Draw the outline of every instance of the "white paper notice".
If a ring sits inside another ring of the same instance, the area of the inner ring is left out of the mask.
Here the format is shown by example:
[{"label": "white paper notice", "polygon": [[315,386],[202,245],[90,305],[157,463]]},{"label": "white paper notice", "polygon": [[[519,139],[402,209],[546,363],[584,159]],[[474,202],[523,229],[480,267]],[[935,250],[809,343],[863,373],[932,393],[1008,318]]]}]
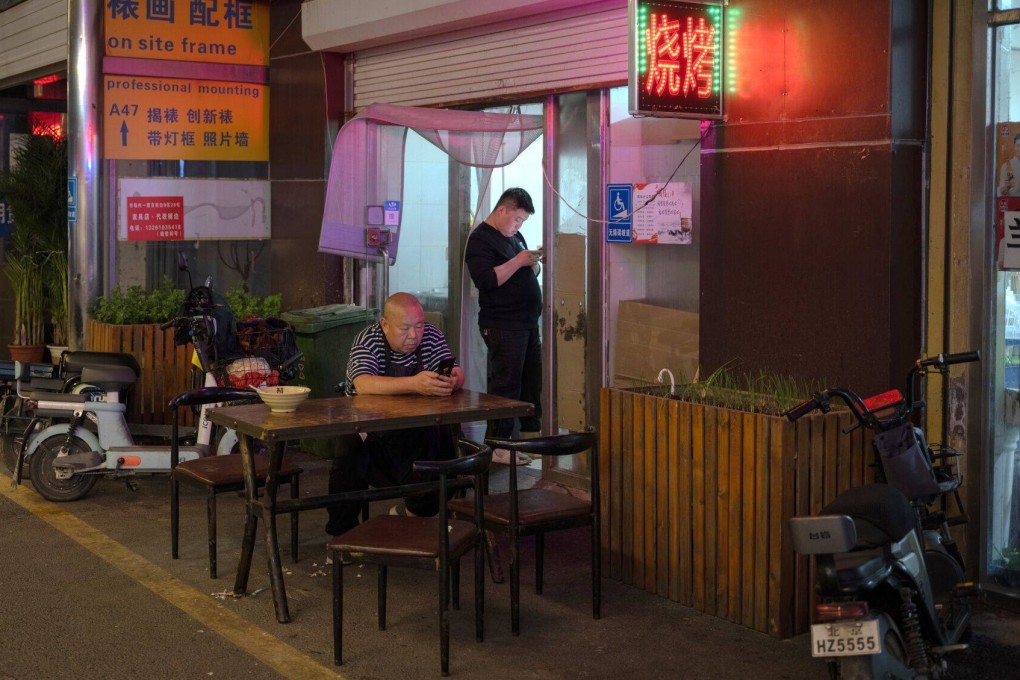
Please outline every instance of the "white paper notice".
[{"label": "white paper notice", "polygon": [[633,243],[684,244],[692,244],[692,224],[693,204],[691,184],[683,182],[672,182],[665,185],[661,183],[633,184]]}]

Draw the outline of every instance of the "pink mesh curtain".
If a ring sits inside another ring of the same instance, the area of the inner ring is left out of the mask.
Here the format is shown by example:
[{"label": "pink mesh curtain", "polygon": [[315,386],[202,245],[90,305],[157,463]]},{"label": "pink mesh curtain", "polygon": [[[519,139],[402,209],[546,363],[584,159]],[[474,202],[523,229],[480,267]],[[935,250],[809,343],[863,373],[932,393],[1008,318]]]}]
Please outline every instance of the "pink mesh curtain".
[{"label": "pink mesh curtain", "polygon": [[[335,143],[326,194],[319,251],[377,261],[381,259],[377,249],[366,247],[364,238],[368,206],[383,206],[386,201],[402,200],[404,148],[407,128],[411,129],[461,163],[484,170],[481,186],[486,187],[491,169],[509,164],[530,144],[543,133],[543,116],[420,108],[378,104],[367,107],[342,127]],[[400,229],[394,229],[388,253],[391,264],[395,263]]]}]

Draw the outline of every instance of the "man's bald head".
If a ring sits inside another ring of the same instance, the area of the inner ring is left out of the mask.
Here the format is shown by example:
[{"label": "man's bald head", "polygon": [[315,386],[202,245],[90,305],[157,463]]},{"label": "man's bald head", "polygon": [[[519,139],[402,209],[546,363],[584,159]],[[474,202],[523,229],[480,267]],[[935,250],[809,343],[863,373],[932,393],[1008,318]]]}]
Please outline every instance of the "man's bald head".
[{"label": "man's bald head", "polygon": [[413,295],[403,292],[399,292],[390,296],[384,303],[383,314],[380,323],[385,336],[388,343],[393,350],[402,353],[410,353],[415,351],[422,340],[424,328],[424,311],[418,299]]}]

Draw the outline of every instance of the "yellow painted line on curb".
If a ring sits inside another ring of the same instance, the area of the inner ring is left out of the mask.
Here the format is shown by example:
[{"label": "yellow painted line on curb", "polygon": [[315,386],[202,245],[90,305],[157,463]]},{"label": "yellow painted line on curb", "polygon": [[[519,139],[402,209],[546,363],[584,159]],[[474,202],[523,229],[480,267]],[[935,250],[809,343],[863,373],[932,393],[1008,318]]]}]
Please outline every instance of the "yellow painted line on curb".
[{"label": "yellow painted line on curb", "polygon": [[314,680],[320,678],[335,679],[345,677],[322,666],[296,649],[214,601],[207,595],[197,590],[60,507],[39,497],[34,491],[24,486],[12,489],[5,479],[0,479],[0,494],[37,516],[103,560],[249,654],[277,671],[285,677],[297,680]]}]

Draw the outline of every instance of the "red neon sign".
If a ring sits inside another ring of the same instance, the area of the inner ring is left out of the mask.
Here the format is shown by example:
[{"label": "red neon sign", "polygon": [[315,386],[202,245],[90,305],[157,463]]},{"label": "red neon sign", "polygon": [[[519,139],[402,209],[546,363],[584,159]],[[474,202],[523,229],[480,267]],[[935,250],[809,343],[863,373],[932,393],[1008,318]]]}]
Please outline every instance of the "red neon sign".
[{"label": "red neon sign", "polygon": [[723,34],[723,14],[721,5],[659,0],[633,0],[631,16],[631,113],[705,118],[722,116],[721,77]]}]

